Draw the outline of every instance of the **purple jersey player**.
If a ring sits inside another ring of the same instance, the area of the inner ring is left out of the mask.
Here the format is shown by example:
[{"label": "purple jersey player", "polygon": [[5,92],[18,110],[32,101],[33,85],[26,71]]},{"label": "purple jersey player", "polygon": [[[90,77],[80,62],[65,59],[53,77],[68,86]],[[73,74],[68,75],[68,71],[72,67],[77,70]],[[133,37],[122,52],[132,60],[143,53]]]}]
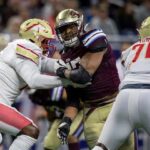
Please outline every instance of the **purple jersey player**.
[{"label": "purple jersey player", "polygon": [[[84,114],[85,114],[83,119],[84,123],[84,129],[85,137],[90,148],[94,146],[97,140],[104,123],[108,115],[117,94],[118,90],[119,83],[120,83],[115,60],[112,51],[111,47],[105,35],[102,30],[94,29],[88,29],[84,26],[83,21],[83,15],[76,11],[72,9],[65,9],[59,13],[56,19],[56,32],[58,37],[60,41],[64,46],[64,50],[62,52],[62,58],[67,65],[68,69],[63,67],[57,70],[57,75],[64,78],[68,78],[74,82],[81,84],[87,84],[90,82],[91,84],[84,88],[76,88],[70,87],[66,88],[67,93],[68,97],[68,104],[65,110],[64,116],[59,126],[58,131],[58,137],[61,139],[62,143],[65,143],[67,139],[71,124],[75,117],[78,111],[80,101],[82,101],[84,105]],[[134,146],[133,142],[128,142],[128,144],[124,145],[121,150],[125,150],[128,149],[132,150]]]}]

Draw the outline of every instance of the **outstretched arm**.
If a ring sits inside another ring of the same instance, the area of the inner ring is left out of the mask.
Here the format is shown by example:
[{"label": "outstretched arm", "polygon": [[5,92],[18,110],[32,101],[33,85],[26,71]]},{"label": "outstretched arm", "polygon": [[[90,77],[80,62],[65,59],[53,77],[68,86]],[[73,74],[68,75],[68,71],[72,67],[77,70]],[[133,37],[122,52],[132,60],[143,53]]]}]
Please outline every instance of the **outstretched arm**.
[{"label": "outstretched arm", "polygon": [[67,139],[70,129],[70,127],[72,122],[75,118],[78,112],[78,110],[80,106],[80,102],[79,97],[76,91],[75,90],[77,89],[69,87],[67,89],[66,87],[67,97],[67,106],[64,112],[64,116],[63,119],[62,119],[57,131],[57,135],[60,139],[63,144],[66,143],[67,143]]},{"label": "outstretched arm", "polygon": [[37,65],[31,61],[29,60],[18,58],[15,65],[15,69],[16,71],[20,76],[28,85],[30,88],[41,89],[45,89],[52,88],[63,85],[64,86],[70,85],[74,83],[71,83],[71,81],[67,80],[61,78],[56,76],[52,76],[41,74]]},{"label": "outstretched arm", "polygon": [[66,67],[67,69],[65,62],[64,64],[63,60],[59,59],[55,59],[46,57],[42,57],[41,62],[41,72],[46,73],[54,73],[55,74],[57,69],[60,67]]},{"label": "outstretched arm", "polygon": [[95,72],[101,63],[102,59],[103,59],[103,55],[104,55],[106,51],[104,48],[104,50],[99,52],[93,53],[86,53],[82,58],[80,62],[80,65],[78,69],[73,70],[69,70],[64,67],[64,68],[62,67],[58,68],[58,70],[56,72],[58,76],[66,78],[72,80],[74,82],[81,84],[85,84],[89,82],[91,82],[92,78],[92,76]]}]

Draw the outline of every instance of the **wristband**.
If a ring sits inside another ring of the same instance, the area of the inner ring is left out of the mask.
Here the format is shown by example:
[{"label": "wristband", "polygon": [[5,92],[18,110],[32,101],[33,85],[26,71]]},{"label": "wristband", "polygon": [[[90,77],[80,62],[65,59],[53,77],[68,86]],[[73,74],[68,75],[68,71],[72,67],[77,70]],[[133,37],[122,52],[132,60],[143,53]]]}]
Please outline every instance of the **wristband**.
[{"label": "wristband", "polygon": [[64,118],[63,116],[62,122],[65,122],[70,126],[72,122],[71,118],[65,116]]}]

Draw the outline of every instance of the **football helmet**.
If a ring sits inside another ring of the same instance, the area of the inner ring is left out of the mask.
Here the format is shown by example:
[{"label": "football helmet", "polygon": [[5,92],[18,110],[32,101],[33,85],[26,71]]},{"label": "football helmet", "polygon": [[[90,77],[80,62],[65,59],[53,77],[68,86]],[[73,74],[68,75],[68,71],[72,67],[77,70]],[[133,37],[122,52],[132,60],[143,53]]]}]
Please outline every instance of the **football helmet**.
[{"label": "football helmet", "polygon": [[141,38],[142,39],[148,37],[150,37],[150,17],[147,17],[142,23],[140,29],[138,29],[139,34]]},{"label": "football helmet", "polygon": [[66,10],[62,10],[57,16],[56,19],[56,23],[55,30],[56,28],[56,33],[61,43],[66,47],[72,47],[76,46],[79,42],[79,38],[78,38],[81,34],[83,31],[83,15],[79,13],[79,12],[72,9],[64,9]]},{"label": "football helmet", "polygon": [[42,44],[43,41],[45,44],[45,40],[56,38],[55,37],[54,31],[48,23],[47,21],[39,19],[33,18],[35,19],[29,19],[23,22],[20,26],[19,33],[20,37],[21,37],[35,43],[37,45],[43,49]]}]

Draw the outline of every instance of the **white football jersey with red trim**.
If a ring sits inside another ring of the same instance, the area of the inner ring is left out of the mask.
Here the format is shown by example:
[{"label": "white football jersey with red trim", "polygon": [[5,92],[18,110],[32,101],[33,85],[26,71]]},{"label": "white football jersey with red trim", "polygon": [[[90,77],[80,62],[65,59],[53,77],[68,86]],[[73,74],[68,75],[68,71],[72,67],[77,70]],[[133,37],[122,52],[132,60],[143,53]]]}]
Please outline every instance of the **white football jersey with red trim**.
[{"label": "white football jersey with red trim", "polygon": [[125,77],[122,83],[122,84],[135,83],[146,83],[150,84],[150,39],[146,39],[142,41],[139,41],[134,44],[125,51],[122,54],[122,60],[124,63],[125,68],[126,70]]},{"label": "white football jersey with red trim", "polygon": [[[0,56],[0,95],[0,99],[4,100],[8,104],[12,104],[14,100],[19,94],[21,89],[25,87],[27,85],[23,79],[18,75],[17,71],[17,67],[21,67],[24,60],[28,60],[32,62],[33,62],[33,64],[37,65],[40,70],[40,61],[42,54],[42,50],[33,43],[29,41],[23,39],[19,39],[12,42],[11,42],[1,51]],[[26,70],[27,72],[29,71],[27,70]]]}]

